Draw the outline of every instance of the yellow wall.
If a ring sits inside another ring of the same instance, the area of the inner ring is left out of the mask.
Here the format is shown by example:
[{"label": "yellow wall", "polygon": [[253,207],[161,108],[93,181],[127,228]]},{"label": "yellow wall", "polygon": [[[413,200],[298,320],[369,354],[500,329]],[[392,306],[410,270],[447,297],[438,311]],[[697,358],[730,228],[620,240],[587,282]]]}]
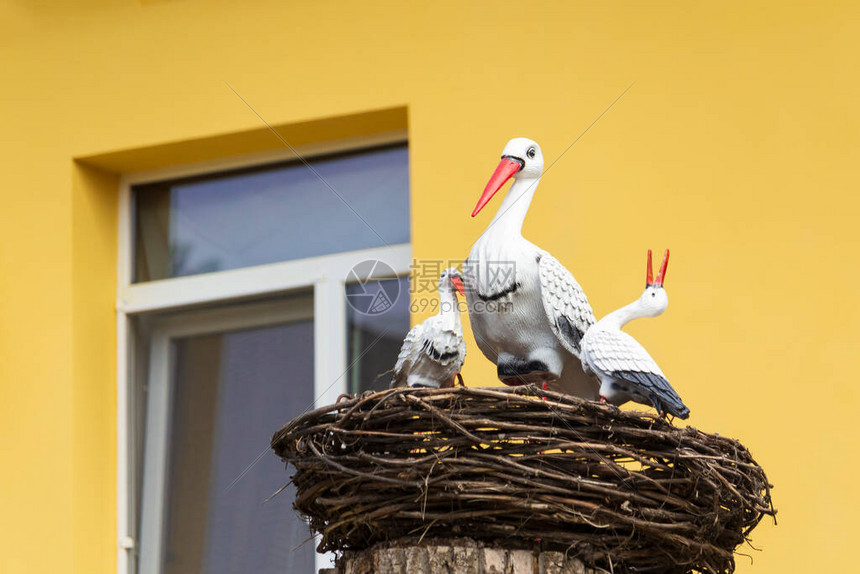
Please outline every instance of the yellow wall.
[{"label": "yellow wall", "polygon": [[[202,0],[47,2],[0,2],[0,448],[0,572],[111,572],[115,570],[115,329],[116,175],[110,170],[182,162],[184,153],[145,153],[147,148],[191,150],[169,145],[261,129],[260,120],[225,86],[228,81],[270,124],[290,124],[351,113],[408,106],[412,171],[414,256],[421,258],[462,258],[488,222],[498,199],[474,221],[468,216],[507,139],[519,135],[535,138],[551,161],[633,80],[632,90],[545,176],[524,228],[527,236],[566,263],[587,290],[598,317],[640,294],[645,248],[674,250],[667,280],[671,310],[658,320],[641,321],[630,329],[651,350],[692,409],[691,425],[740,438],[768,470],[780,512],[778,528],[766,523],[755,532],[755,565],[739,557],[739,572],[843,571],[853,560],[850,544],[859,536],[854,421],[858,401],[853,367],[858,329],[858,200],[860,7],[853,3],[664,2],[660,3],[425,2],[420,7],[398,2],[206,2]],[[471,341],[464,377],[472,383],[492,381],[493,370]]]}]

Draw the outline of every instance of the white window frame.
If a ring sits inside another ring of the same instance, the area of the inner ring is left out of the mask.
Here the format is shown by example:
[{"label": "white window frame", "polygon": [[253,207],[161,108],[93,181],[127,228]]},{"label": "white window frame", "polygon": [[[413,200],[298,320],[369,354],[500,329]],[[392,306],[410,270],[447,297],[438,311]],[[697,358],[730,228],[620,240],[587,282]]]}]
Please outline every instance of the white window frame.
[{"label": "white window frame", "polygon": [[[135,185],[297,159],[290,150],[280,150],[125,175],[121,178],[119,190],[118,254],[116,319],[117,339],[117,574],[136,574],[134,557],[136,515],[135,494],[140,485],[135,484],[133,411],[135,342],[131,319],[136,315],[160,311],[178,310],[208,304],[227,302],[312,288],[314,304],[314,388],[315,406],[329,404],[347,390],[346,325],[345,279],[352,266],[369,259],[381,260],[390,265],[397,276],[408,275],[411,263],[411,244],[405,243],[243,268],[136,284],[132,283],[133,253],[133,221],[131,187]],[[352,151],[387,144],[408,143],[407,132],[400,131],[303,146],[296,151],[306,158],[337,152]],[[331,556],[316,553],[315,569],[329,567]]]}]

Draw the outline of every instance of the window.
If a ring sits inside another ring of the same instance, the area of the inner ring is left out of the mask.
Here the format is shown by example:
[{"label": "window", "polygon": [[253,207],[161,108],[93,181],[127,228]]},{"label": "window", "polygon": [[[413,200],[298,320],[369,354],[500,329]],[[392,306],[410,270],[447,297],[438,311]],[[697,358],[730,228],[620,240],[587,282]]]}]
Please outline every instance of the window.
[{"label": "window", "polygon": [[259,442],[284,422],[313,406],[313,295],[299,294],[267,302],[178,313],[155,318],[140,332],[147,338],[150,351],[146,404],[145,455],[142,480],[141,533],[142,554],[141,571],[174,574],[189,572],[222,573],[248,571],[264,573],[311,572],[314,564],[314,545],[300,543],[310,537],[306,526],[291,509],[291,490],[265,504],[261,503],[285,484],[284,466],[273,456],[263,457],[246,473],[250,453],[263,452]]},{"label": "window", "polygon": [[[379,281],[378,292],[395,292],[392,305],[378,310],[364,309],[359,305],[347,305],[347,360],[349,367],[347,388],[351,394],[356,394],[369,390],[382,390],[387,388],[392,377],[390,372],[396,361],[405,333],[401,326],[409,326],[409,277],[395,277]],[[363,296],[368,289],[356,282],[346,284],[347,302],[353,301],[357,297]]]},{"label": "window", "polygon": [[[340,393],[387,385],[391,368],[409,325],[407,275],[411,258],[409,238],[408,150],[405,144],[388,141],[381,145],[308,156],[313,170],[296,161],[201,166],[128,177],[121,189],[120,262],[118,313],[120,386],[119,457],[119,571],[124,574],[224,573],[242,571],[311,573],[328,562],[317,554],[308,529],[291,508],[292,494],[289,490],[263,505],[264,501],[287,482],[289,475],[267,446],[272,434],[287,420],[317,405],[333,402]],[[372,265],[372,280],[362,271]]]},{"label": "window", "polygon": [[408,157],[406,145],[395,145],[357,152],[336,154],[315,158],[312,170],[300,162],[289,162],[135,186],[134,205],[136,235],[134,281],[139,282],[191,275],[394,244],[409,242]]}]

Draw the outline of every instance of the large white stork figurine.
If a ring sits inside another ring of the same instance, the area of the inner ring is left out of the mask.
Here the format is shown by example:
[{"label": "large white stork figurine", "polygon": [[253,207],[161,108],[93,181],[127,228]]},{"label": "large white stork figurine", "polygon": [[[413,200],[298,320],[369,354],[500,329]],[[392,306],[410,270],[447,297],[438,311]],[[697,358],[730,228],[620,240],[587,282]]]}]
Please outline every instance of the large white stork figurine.
[{"label": "large white stork figurine", "polygon": [[454,379],[459,376],[465,357],[466,351],[457,296],[454,290],[464,295],[462,276],[456,268],[449,268],[442,273],[438,287],[440,302],[439,313],[430,317],[410,330],[403,342],[395,367],[391,387],[429,387],[434,388],[454,386]]},{"label": "large white stork figurine", "polygon": [[[573,276],[558,260],[523,237],[521,233],[523,223],[543,171],[543,159],[539,144],[525,138],[514,138],[503,149],[501,161],[486,186],[472,214],[475,217],[509,179],[515,180],[491,223],[472,248],[464,269],[470,320],[478,347],[496,365],[498,378],[507,385],[536,383],[584,398],[597,399],[598,383],[583,372],[580,359],[580,343],[587,330],[594,322],[593,313],[585,294]],[[559,234],[568,235],[567,227]]]},{"label": "large white stork figurine", "polygon": [[668,413],[686,420],[689,415],[689,410],[671,386],[660,368],[639,342],[620,329],[635,318],[659,316],[667,309],[668,298],[663,286],[669,258],[669,249],[665,253],[656,281],[652,279],[652,257],[650,249],[648,255],[646,287],[642,295],[635,301],[607,315],[587,331],[582,342],[582,365],[588,371],[593,372],[601,379],[600,392],[601,400],[619,405],[631,400],[641,404],[652,405],[663,416]]}]

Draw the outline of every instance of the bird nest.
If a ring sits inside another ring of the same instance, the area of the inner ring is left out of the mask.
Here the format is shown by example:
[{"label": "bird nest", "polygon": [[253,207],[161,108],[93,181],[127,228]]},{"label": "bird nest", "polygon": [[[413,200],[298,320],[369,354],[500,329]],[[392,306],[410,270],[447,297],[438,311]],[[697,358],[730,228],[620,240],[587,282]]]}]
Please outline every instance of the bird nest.
[{"label": "bird nest", "polygon": [[321,536],[319,551],[354,550],[395,539],[462,536],[513,546],[567,551],[591,566],[616,572],[733,573],[735,550],[765,515],[775,516],[766,474],[739,441],[689,428],[677,428],[657,417],[527,386],[503,388],[395,389],[361,395],[303,414],[280,429],[271,440],[274,451],[297,469],[292,481],[298,490],[294,506]]}]

